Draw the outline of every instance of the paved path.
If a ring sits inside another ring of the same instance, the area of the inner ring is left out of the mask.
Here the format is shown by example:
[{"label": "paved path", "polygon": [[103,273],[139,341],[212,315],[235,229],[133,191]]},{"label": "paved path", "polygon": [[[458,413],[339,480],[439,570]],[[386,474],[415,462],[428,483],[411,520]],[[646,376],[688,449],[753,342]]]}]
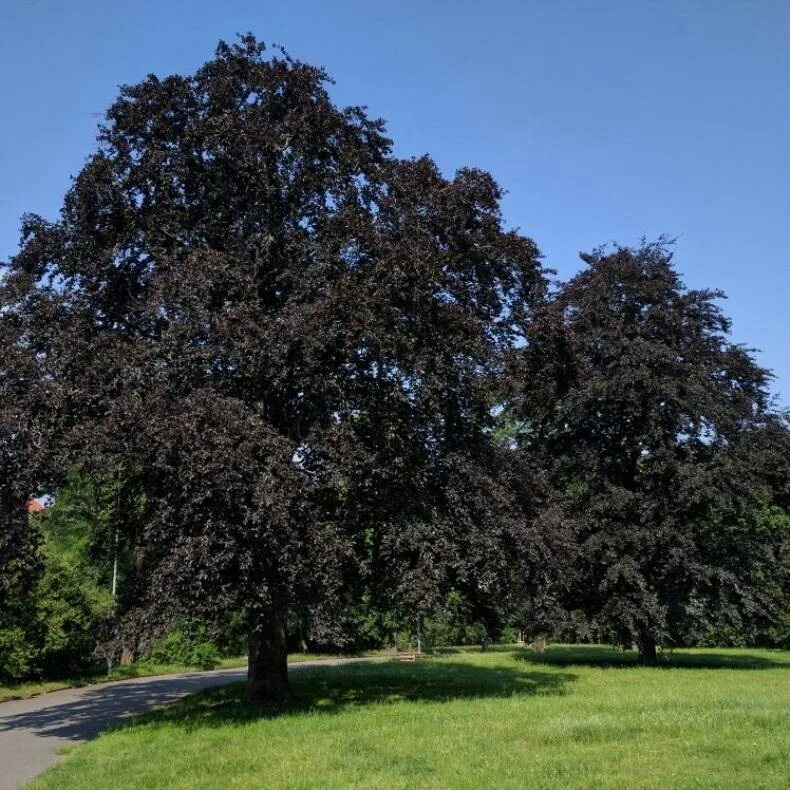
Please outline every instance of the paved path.
[{"label": "paved path", "polygon": [[[0,703],[0,790],[15,790],[54,763],[63,747],[72,746],[93,738],[101,731],[130,717],[207,688],[246,679],[246,668],[174,675],[139,678],[57,691],[26,699]],[[309,666],[343,664],[367,659],[351,658],[318,660],[292,664],[290,671]]]}]

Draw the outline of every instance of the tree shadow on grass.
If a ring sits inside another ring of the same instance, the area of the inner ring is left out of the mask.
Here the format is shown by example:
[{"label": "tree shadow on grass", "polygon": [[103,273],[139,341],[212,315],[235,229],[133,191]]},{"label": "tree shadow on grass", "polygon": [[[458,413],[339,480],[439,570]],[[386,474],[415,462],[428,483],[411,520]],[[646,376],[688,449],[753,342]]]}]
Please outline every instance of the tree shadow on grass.
[{"label": "tree shadow on grass", "polygon": [[490,666],[431,660],[407,665],[391,662],[349,665],[342,667],[312,668],[291,676],[292,701],[282,706],[250,705],[244,701],[244,683],[218,688],[185,699],[165,709],[139,719],[140,724],[154,720],[192,729],[233,724],[244,724],[257,719],[307,713],[314,714],[336,714],[370,704],[386,705],[405,701],[431,704],[463,699],[504,698],[565,694],[567,685],[578,677],[571,673],[551,671],[525,671],[515,667]]},{"label": "tree shadow on grass", "polygon": [[[636,650],[620,651],[605,646],[591,645],[555,645],[547,648],[543,654],[527,650],[518,651],[520,658],[533,664],[559,666],[590,666],[604,668],[644,668],[639,663]],[[712,650],[708,652],[685,652],[665,651],[659,654],[659,662],[654,669],[739,669],[748,670],[771,669],[790,669],[790,663],[751,653],[746,650],[736,654]]]},{"label": "tree shadow on grass", "polygon": [[[270,707],[247,704],[244,700],[245,684],[243,671],[225,673],[224,683],[199,674],[183,677],[177,681],[165,678],[144,682],[123,683],[83,690],[79,699],[5,715],[0,707],[0,742],[4,733],[21,730],[67,742],[79,742],[95,736],[101,731],[128,722],[132,714],[144,713],[131,726],[155,721],[190,729],[244,723],[257,719],[305,713],[332,714],[368,704],[384,704],[406,701],[438,703],[467,698],[503,698],[541,694],[563,694],[567,684],[577,678],[573,674],[547,670],[530,671],[517,667],[476,665],[442,660],[427,660],[409,664],[391,661],[354,663],[340,666],[305,667],[291,673],[293,700],[290,704]],[[181,699],[183,693],[204,692]],[[166,708],[150,711],[152,707],[166,704]]]},{"label": "tree shadow on grass", "polygon": [[293,678],[296,699],[313,708],[340,707],[352,705],[400,701],[443,702],[456,699],[562,693],[567,683],[576,679],[575,675],[545,671],[525,672],[517,666],[508,666],[465,663],[448,660],[428,661],[411,664],[394,663],[359,664],[325,669],[317,668]]}]

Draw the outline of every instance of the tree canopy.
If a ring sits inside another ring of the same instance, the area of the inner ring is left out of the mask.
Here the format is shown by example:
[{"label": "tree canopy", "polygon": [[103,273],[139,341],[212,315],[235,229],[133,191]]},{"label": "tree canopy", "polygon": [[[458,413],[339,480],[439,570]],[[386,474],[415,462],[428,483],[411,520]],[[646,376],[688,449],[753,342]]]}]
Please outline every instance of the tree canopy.
[{"label": "tree canopy", "polygon": [[[110,610],[138,634],[155,634],[176,621],[202,650],[205,625],[231,613],[249,632],[249,694],[254,700],[287,698],[286,640],[289,619],[312,644],[340,644],[351,617],[387,624],[428,619],[435,633],[484,634],[487,623],[547,630],[582,620],[608,641],[637,645],[644,661],[656,660],[656,647],[764,626],[788,600],[789,431],[768,396],[769,375],[746,349],[731,342],[718,291],[688,290],[675,270],[667,242],[583,254],[586,270],[550,289],[535,242],[503,224],[500,186],[485,171],[465,167],[448,179],[428,156],[399,159],[382,121],[332,103],[327,73],[246,36],[233,45],[220,43],[213,58],[191,75],[155,76],[122,88],[98,132],[98,145],[68,189],[58,219],[24,216],[19,253],[1,267],[0,298],[0,643],[24,628],[26,592],[38,586],[45,598],[68,578],[72,611],[82,612],[74,651],[54,628],[50,655],[83,655],[93,623]],[[49,531],[29,528],[24,506],[31,495],[62,491]],[[109,556],[121,559],[122,590],[109,605],[93,588],[106,592]],[[88,557],[101,559],[87,588],[77,578]]]},{"label": "tree canopy", "polygon": [[[496,518],[505,501],[496,470],[502,453],[489,440],[491,386],[523,324],[523,313],[543,285],[538,249],[530,239],[503,228],[499,207],[501,191],[489,174],[470,167],[447,180],[428,157],[403,161],[393,155],[383,125],[359,107],[337,108],[328,96],[326,73],[245,36],[235,45],[220,44],[215,57],[190,76],[154,77],[123,88],[100,129],[97,149],[74,180],[56,222],[26,216],[20,252],[8,263],[0,298],[4,345],[19,359],[14,374],[32,365],[41,393],[22,417],[45,432],[49,475],[27,481],[26,492],[73,464],[89,470],[117,469],[142,498],[144,512],[124,525],[124,540],[134,551],[138,616],[144,620],[169,605],[202,612],[242,608],[249,620],[251,696],[282,699],[287,693],[284,632],[285,613],[295,605],[309,611],[312,628],[326,628],[361,579],[377,594],[419,611],[452,583],[490,590],[497,582],[497,564],[490,561],[504,523],[517,530],[520,520]],[[18,429],[4,427],[4,444],[30,442]],[[3,423],[15,417],[3,400]]]},{"label": "tree canopy", "polygon": [[552,502],[577,526],[574,569],[562,591],[564,608],[583,610],[612,641],[638,645],[644,661],[655,661],[656,644],[674,644],[698,637],[704,628],[724,623],[745,629],[766,611],[751,578],[776,568],[778,543],[758,531],[753,510],[771,498],[766,463],[756,463],[756,447],[776,446],[767,437],[787,432],[772,410],[767,387],[770,375],[756,364],[749,351],[729,341],[730,323],[716,303],[720,292],[686,289],[672,266],[669,246],[663,242],[581,256],[588,266],[535,308],[529,341],[515,368],[521,452],[544,461]]}]

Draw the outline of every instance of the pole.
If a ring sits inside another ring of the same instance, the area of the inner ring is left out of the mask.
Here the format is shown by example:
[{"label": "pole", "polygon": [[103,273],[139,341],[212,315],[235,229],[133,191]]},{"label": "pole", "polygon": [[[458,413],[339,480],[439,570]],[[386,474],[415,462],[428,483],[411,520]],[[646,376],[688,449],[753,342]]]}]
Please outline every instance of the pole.
[{"label": "pole", "polygon": [[116,596],[117,584],[118,556],[118,529],[116,525],[114,540],[114,555],[113,564],[112,587],[112,594],[113,600]]},{"label": "pole", "polygon": [[116,488],[116,504],[114,516],[115,527],[114,534],[113,557],[112,594],[113,601],[116,597],[117,587],[118,555],[119,525],[120,511],[120,498],[121,480],[120,467],[117,471]]}]

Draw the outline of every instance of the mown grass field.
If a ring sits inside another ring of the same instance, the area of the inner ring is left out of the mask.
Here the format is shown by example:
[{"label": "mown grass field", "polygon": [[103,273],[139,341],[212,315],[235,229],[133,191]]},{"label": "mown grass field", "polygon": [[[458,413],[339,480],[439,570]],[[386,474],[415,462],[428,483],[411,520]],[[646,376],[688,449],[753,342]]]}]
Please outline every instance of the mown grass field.
[{"label": "mown grass field", "polygon": [[278,711],[246,705],[240,685],[203,692],[70,751],[63,762],[34,782],[33,788],[354,788],[785,788],[790,786],[790,652],[722,649],[678,651],[660,668],[638,668],[633,654],[619,654],[607,648],[554,646],[540,657],[525,649],[500,648],[488,653],[452,650],[410,665],[392,661],[306,669],[292,674],[294,704]]}]

